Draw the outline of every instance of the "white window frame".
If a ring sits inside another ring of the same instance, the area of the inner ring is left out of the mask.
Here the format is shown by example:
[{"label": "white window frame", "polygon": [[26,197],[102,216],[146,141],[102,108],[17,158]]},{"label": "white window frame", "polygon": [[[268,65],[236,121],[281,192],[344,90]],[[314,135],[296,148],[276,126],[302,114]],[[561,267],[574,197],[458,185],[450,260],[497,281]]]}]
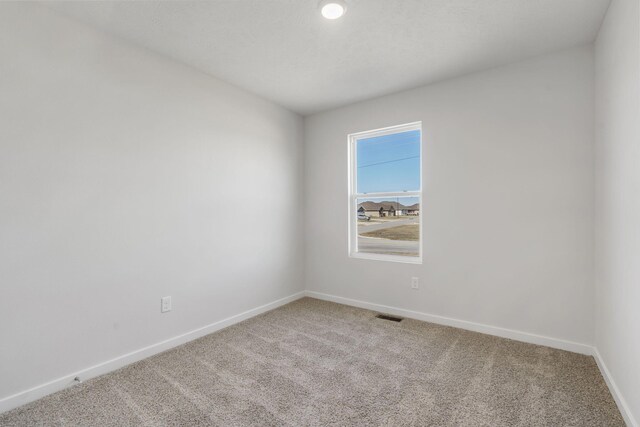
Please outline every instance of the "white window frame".
[{"label": "white window frame", "polygon": [[[423,222],[422,183],[423,179],[422,168],[422,122],[414,122],[406,124],[350,134],[348,136],[349,156],[349,226],[348,253],[351,258],[418,264],[422,264],[423,244]],[[357,154],[356,145],[358,140],[404,132],[415,130],[420,130],[420,188],[416,191],[407,191],[372,193],[357,193]],[[420,208],[419,219],[419,253],[418,257],[358,252],[357,200],[363,198],[417,197]]]}]

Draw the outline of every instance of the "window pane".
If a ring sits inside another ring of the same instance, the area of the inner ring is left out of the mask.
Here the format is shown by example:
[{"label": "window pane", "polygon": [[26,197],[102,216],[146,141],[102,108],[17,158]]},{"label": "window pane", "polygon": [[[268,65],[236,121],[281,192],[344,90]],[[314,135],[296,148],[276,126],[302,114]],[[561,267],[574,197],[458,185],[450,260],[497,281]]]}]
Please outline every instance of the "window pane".
[{"label": "window pane", "polygon": [[356,190],[358,194],[381,192],[420,191],[420,130],[412,130],[388,135],[359,139],[356,143],[357,177]]},{"label": "window pane", "polygon": [[356,200],[357,224],[357,252],[419,257],[419,248],[420,232],[419,225],[420,205],[418,197],[396,197],[392,198],[360,198]]}]

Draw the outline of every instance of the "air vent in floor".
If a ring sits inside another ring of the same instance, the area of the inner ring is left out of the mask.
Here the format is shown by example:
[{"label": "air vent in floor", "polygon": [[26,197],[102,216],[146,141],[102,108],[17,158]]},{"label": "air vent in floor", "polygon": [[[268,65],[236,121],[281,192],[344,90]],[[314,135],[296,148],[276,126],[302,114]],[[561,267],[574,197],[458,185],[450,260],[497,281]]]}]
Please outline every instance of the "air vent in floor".
[{"label": "air vent in floor", "polygon": [[375,317],[377,318],[391,321],[396,322],[400,322],[404,319],[399,317],[388,315],[383,314],[379,314]]}]

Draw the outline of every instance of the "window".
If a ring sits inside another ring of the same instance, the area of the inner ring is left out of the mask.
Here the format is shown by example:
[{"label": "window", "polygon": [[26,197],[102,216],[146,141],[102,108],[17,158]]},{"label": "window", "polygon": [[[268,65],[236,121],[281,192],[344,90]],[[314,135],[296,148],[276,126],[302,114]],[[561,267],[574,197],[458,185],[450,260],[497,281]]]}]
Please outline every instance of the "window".
[{"label": "window", "polygon": [[350,214],[349,233],[349,252],[351,257],[415,263],[421,263],[422,255],[421,228],[422,183],[421,162],[421,122],[364,132],[349,135],[350,163],[350,174],[349,209]]}]

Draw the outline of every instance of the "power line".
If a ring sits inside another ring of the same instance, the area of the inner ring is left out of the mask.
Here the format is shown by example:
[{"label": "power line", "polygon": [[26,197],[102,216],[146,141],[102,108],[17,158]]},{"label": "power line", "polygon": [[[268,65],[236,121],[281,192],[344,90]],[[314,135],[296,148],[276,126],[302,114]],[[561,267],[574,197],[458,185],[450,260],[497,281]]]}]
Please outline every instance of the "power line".
[{"label": "power line", "polygon": [[413,156],[404,158],[386,161],[359,166],[357,167],[358,169],[368,167],[373,166],[390,163],[402,161],[412,159],[421,157],[418,154],[417,156]]}]

